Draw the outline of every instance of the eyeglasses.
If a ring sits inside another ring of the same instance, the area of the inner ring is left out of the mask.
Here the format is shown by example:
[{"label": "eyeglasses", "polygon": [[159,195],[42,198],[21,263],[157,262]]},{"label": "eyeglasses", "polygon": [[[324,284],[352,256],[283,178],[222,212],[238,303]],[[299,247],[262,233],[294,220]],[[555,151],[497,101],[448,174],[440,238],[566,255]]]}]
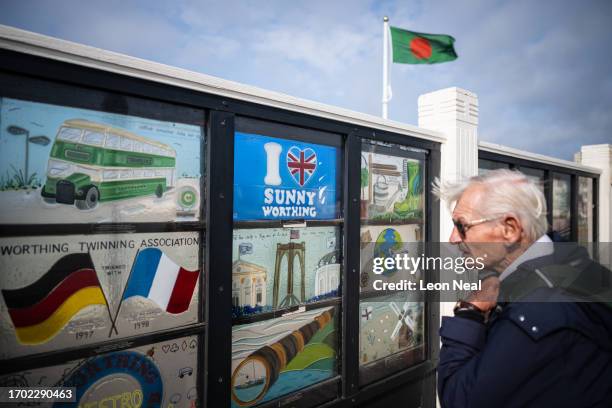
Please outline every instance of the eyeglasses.
[{"label": "eyeglasses", "polygon": [[469,229],[477,225],[487,222],[495,220],[502,217],[494,217],[484,218],[472,221],[473,222],[463,223],[454,219],[452,221],[455,227],[459,233],[462,239],[466,239],[466,234]]}]

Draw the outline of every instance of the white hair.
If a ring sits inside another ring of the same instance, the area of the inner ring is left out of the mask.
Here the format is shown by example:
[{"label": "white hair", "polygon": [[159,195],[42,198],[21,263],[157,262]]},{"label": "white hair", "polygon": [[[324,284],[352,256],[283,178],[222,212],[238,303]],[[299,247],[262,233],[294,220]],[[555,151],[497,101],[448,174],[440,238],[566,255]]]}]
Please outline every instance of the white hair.
[{"label": "white hair", "polygon": [[547,210],[545,196],[533,180],[516,170],[499,169],[490,171],[483,175],[477,176],[458,182],[441,182],[438,178],[433,183],[433,193],[439,198],[445,200],[450,210],[469,186],[478,185],[485,188],[485,199],[477,210],[485,217],[490,217],[505,214],[512,214],[519,219],[528,238],[532,241],[536,240],[547,232],[548,226],[546,214]]}]

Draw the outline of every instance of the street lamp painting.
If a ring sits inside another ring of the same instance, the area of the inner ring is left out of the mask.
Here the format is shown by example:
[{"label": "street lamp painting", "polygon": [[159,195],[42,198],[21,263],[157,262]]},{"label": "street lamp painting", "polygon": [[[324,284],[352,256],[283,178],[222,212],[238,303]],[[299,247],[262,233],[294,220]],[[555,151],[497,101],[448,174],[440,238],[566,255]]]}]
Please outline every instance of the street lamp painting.
[{"label": "street lamp painting", "polygon": [[29,161],[29,142],[38,145],[45,146],[50,143],[50,139],[46,136],[42,135],[30,137],[29,134],[30,134],[28,130],[18,126],[12,125],[7,127],[7,132],[15,136],[19,136],[24,135],[25,143],[25,155],[24,184],[28,185],[29,183],[28,175]]},{"label": "street lamp painting", "polygon": [[8,132],[14,135],[21,135],[30,133],[25,129],[17,126],[11,126],[7,127],[7,129]]},{"label": "street lamp painting", "polygon": [[47,136],[41,135],[37,136],[35,136],[28,138],[29,142],[37,145],[46,146],[50,143],[50,139]]}]

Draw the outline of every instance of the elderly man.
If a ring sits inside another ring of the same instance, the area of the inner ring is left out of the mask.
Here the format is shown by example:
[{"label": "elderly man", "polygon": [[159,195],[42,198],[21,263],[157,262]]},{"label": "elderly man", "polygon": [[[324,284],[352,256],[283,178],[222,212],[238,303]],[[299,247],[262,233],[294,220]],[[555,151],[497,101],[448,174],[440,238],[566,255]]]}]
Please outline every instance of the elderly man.
[{"label": "elderly man", "polygon": [[576,246],[559,248],[547,238],[546,206],[544,196],[534,183],[521,173],[507,170],[495,170],[484,176],[474,177],[463,183],[437,186],[434,192],[449,203],[454,203],[453,216],[454,228],[449,241],[457,245],[466,256],[482,256],[491,272],[483,279],[481,290],[458,302],[454,310],[455,317],[444,317],[440,331],[442,342],[438,372],[438,391],[442,407],[573,407],[612,407],[612,308],[601,301],[596,302],[588,295],[601,294],[601,278],[608,271],[590,260],[585,250]]}]

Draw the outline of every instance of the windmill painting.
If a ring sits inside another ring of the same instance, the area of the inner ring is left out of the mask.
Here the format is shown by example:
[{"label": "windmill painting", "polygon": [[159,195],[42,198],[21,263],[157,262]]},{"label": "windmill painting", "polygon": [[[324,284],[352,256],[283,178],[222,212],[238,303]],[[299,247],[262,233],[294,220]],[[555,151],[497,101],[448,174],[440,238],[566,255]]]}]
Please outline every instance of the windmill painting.
[{"label": "windmill painting", "polygon": [[404,292],[361,301],[360,306],[361,311],[360,328],[360,364],[367,364],[393,355],[400,352],[424,347],[424,303],[411,301]]}]

